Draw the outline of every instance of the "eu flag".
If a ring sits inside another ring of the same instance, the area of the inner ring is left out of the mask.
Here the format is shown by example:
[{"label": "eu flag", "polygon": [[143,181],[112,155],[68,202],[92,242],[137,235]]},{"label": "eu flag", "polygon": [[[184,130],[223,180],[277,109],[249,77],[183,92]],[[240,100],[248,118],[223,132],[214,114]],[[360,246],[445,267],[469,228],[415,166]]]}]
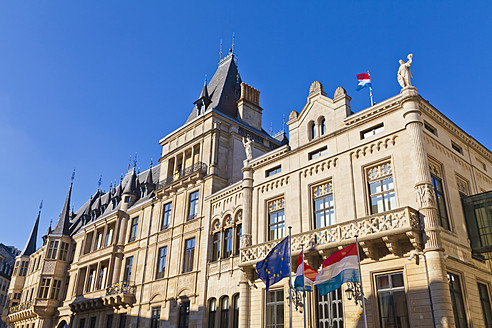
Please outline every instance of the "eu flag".
[{"label": "eu flag", "polygon": [[256,264],[256,269],[258,273],[258,277],[266,284],[266,291],[268,291],[270,286],[281,280],[285,277],[288,277],[290,273],[289,266],[290,262],[289,253],[289,236],[287,236],[268,253],[264,260],[260,261]]}]

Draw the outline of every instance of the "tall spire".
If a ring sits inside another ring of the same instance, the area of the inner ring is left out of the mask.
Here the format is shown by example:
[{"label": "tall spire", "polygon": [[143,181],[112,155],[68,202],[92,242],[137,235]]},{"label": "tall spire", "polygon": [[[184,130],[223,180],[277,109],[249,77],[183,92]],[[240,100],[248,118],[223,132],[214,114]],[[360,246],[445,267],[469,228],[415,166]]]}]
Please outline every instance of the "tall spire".
[{"label": "tall spire", "polygon": [[74,178],[74,174],[73,173],[71,180],[70,186],[67,195],[66,200],[64,206],[57,223],[54,229],[53,228],[52,234],[57,235],[69,235],[70,217],[70,203],[72,187]]},{"label": "tall spire", "polygon": [[26,244],[24,249],[20,255],[21,256],[29,256],[36,251],[36,242],[41,211],[43,202],[41,200],[41,202],[37,218],[27,243]]}]

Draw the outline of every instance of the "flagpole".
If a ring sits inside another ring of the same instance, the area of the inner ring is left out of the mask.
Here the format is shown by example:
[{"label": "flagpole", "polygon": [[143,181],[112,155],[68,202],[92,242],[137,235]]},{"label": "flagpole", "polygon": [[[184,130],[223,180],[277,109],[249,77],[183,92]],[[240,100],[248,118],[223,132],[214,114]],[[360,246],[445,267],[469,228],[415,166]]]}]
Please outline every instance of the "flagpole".
[{"label": "flagpole", "polygon": [[304,328],[306,328],[306,297],[305,280],[304,263],[303,244],[301,244],[302,263],[302,270],[303,288],[303,303],[304,321]]},{"label": "flagpole", "polygon": [[[361,293],[362,307],[363,311],[364,323],[364,327],[367,328],[366,316],[365,307],[364,292],[363,294],[362,279],[360,262],[359,247],[358,240],[358,236],[357,234],[355,235],[356,241],[356,246],[358,262],[359,273],[359,277]],[[371,98],[372,100],[372,95]]]},{"label": "flagpole", "polygon": [[289,231],[289,255],[288,253],[289,259],[288,257],[289,263],[289,327],[292,328],[292,278],[292,270],[291,266],[292,262],[291,253],[291,231],[292,227],[290,226],[288,227]]},{"label": "flagpole", "polygon": [[[369,87],[370,92],[371,106],[374,106],[373,96],[372,91],[372,87]],[[368,74],[370,78],[370,72],[368,69]],[[371,85],[372,83],[372,78],[371,80]]]}]

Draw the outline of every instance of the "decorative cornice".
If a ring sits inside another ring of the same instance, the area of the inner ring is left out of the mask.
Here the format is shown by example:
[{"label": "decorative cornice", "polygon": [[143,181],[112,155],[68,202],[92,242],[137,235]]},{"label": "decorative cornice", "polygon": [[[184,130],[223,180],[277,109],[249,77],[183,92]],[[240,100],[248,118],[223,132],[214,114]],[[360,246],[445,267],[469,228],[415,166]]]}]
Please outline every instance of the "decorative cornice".
[{"label": "decorative cornice", "polygon": [[256,187],[256,189],[260,191],[262,193],[266,192],[288,185],[290,177],[287,175],[268,182]]},{"label": "decorative cornice", "polygon": [[450,150],[445,147],[437,141],[424,134],[424,140],[425,142],[441,152],[454,161],[464,169],[468,170],[469,172],[470,168],[470,164],[468,163],[463,159],[459,156],[455,154]]},{"label": "decorative cornice", "polygon": [[338,157],[334,157],[321,161],[320,161],[306,168],[299,170],[299,174],[305,178],[305,177],[314,175],[337,166],[338,161]]},{"label": "decorative cornice", "polygon": [[371,143],[361,146],[350,152],[350,156],[357,158],[363,157],[367,155],[372,154],[381,150],[383,150],[395,145],[398,135],[390,135],[392,136],[385,137],[377,140]]}]

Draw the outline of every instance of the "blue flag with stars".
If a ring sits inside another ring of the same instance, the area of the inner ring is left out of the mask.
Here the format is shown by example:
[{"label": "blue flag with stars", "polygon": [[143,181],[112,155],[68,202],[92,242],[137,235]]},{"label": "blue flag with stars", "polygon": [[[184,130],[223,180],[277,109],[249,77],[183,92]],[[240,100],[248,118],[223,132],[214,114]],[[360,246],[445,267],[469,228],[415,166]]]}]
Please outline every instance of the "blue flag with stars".
[{"label": "blue flag with stars", "polygon": [[257,262],[256,269],[258,273],[258,277],[265,283],[266,287],[266,291],[268,291],[270,286],[278,282],[284,278],[289,276],[290,272],[289,267],[289,236],[287,236],[268,253],[264,260]]}]

